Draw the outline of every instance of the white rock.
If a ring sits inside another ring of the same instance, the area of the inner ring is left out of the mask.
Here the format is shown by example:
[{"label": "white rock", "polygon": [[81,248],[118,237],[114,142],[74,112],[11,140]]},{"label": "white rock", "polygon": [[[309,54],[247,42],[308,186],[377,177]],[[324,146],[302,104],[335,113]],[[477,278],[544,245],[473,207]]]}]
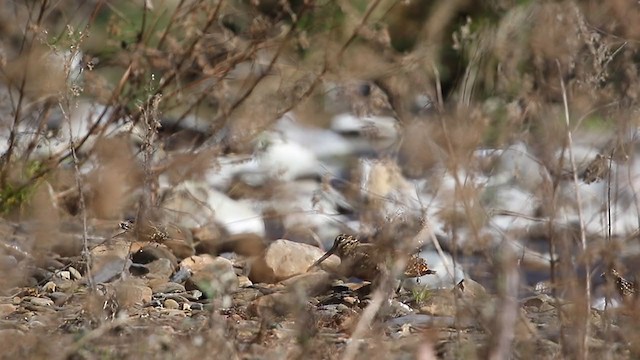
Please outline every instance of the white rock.
[{"label": "white rock", "polygon": [[232,199],[223,193],[211,188],[205,183],[200,183],[192,181],[185,181],[173,189],[164,197],[163,208],[174,214],[172,221],[186,228],[191,228],[204,226],[214,221],[226,227],[230,234],[253,233],[263,237],[265,233],[264,223],[259,212],[255,210],[252,203],[248,201],[239,201]]},{"label": "white rock", "polygon": [[313,153],[318,159],[322,160],[349,155],[353,153],[353,146],[343,137],[330,130],[323,129],[299,124],[292,113],[287,113],[275,123],[274,129],[282,134],[283,138],[296,143],[302,144]]},{"label": "white rock", "polygon": [[318,162],[314,154],[306,147],[298,143],[272,136],[262,144],[264,150],[258,153],[257,157],[260,170],[271,177],[280,179],[286,181],[292,180],[303,176],[317,174]]},{"label": "white rock", "polygon": [[252,207],[251,201],[240,201],[234,200],[222,193],[214,190],[210,190],[207,202],[210,208],[215,210],[215,217],[218,222],[226,227],[230,234],[250,233],[254,233],[260,236],[265,236],[265,230],[261,215]]}]

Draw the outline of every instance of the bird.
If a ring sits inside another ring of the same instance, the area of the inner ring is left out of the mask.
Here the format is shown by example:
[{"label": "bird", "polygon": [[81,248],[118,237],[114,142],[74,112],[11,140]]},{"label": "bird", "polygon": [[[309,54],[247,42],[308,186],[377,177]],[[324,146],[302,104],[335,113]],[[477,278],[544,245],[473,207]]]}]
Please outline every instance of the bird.
[{"label": "bird", "polygon": [[612,269],[608,272],[601,274],[601,277],[608,281],[613,280],[615,284],[616,289],[621,298],[626,299],[635,297],[637,286],[635,282],[632,282],[622,277],[616,269]]},{"label": "bird", "polygon": [[[397,258],[403,255],[397,252],[390,254],[379,246],[369,243],[361,243],[355,236],[344,234],[340,234],[335,239],[332,247],[321,257],[310,266],[307,271],[317,266],[330,256],[334,254],[340,257],[341,261],[338,271],[340,275],[347,277],[354,277],[368,281],[375,281],[379,279],[381,275],[388,267],[388,262],[389,256]],[[429,274],[435,274],[435,271],[429,269],[425,260],[414,254],[409,256],[403,274],[404,278],[420,277]]]}]

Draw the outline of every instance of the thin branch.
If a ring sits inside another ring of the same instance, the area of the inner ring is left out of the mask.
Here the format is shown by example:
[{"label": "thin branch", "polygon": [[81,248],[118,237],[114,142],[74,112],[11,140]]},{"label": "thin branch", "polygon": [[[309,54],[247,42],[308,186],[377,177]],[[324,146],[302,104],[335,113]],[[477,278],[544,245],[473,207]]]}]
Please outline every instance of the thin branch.
[{"label": "thin branch", "polygon": [[570,126],[570,118],[566,88],[562,75],[561,66],[559,60],[556,61],[560,76],[560,80],[564,109],[565,121],[567,132],[567,137],[570,162],[572,169],[574,186],[576,197],[578,215],[580,227],[580,236],[581,246],[585,261],[585,279],[586,313],[584,317],[584,331],[581,335],[581,358],[588,358],[589,350],[587,342],[589,337],[589,316],[591,305],[591,269],[589,255],[587,251],[585,224],[582,209],[582,202],[581,195],[579,190],[578,173],[573,150],[573,143],[572,134]]}]

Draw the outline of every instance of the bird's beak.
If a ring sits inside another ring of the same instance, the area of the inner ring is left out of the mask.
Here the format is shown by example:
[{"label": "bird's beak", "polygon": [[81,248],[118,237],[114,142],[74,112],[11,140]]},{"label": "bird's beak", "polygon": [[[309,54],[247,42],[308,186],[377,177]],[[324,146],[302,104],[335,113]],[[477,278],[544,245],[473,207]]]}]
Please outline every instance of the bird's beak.
[{"label": "bird's beak", "polygon": [[337,246],[334,245],[331,249],[330,249],[321,257],[310,266],[307,270],[308,271],[317,266],[322,262],[335,253]]}]

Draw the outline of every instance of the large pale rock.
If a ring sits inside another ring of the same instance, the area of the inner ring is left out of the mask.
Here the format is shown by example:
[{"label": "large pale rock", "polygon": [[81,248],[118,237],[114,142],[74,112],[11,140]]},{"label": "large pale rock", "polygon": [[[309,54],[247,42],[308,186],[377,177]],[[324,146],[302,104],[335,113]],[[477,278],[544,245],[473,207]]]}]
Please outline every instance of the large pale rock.
[{"label": "large pale rock", "polygon": [[141,281],[136,279],[128,279],[130,280],[119,281],[114,284],[117,299],[120,309],[127,309],[135,305],[143,305],[151,302],[152,296],[152,290]]},{"label": "large pale rock", "polygon": [[[316,247],[310,245],[293,242],[288,240],[281,239],[273,242],[268,246],[264,253],[253,262],[249,276],[252,282],[257,282],[274,283],[291,277],[295,275],[305,273],[312,264],[324,254],[324,251]],[[339,265],[339,260],[336,256],[332,256],[325,261],[323,265],[329,268],[335,268]]]},{"label": "large pale rock", "polygon": [[203,255],[193,256],[185,259],[181,262],[181,266],[187,268],[192,272],[192,276],[186,281],[185,288],[188,290],[198,289],[210,298],[230,293],[238,289],[238,278],[231,262],[227,259],[220,257],[214,257],[210,255],[204,254]]}]

